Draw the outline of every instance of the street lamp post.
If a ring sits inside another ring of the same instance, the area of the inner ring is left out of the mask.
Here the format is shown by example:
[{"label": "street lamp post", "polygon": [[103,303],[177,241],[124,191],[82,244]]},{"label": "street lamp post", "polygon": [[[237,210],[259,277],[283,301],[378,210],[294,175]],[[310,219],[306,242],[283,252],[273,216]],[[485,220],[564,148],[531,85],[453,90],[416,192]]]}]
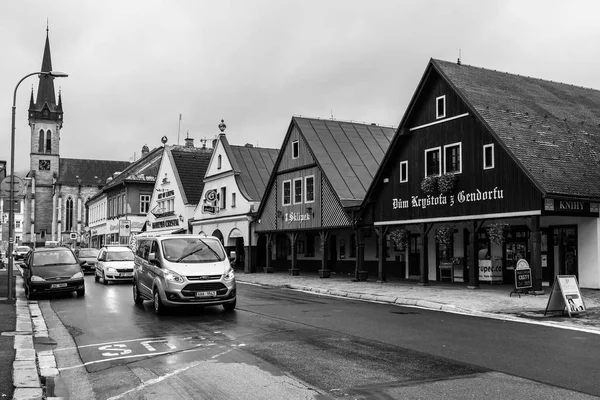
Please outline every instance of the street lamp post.
[{"label": "street lamp post", "polygon": [[15,199],[14,188],[14,172],[15,134],[16,99],[18,86],[27,78],[34,75],[42,75],[54,77],[67,77],[68,74],[56,71],[51,71],[49,72],[35,72],[25,75],[17,84],[14,90],[13,98],[12,111],[11,140],[11,152],[9,201],[9,232],[8,255],[8,271],[7,275],[8,291],[8,301],[12,303],[13,297],[13,291],[12,287],[13,275],[13,255],[14,233],[14,203]]}]

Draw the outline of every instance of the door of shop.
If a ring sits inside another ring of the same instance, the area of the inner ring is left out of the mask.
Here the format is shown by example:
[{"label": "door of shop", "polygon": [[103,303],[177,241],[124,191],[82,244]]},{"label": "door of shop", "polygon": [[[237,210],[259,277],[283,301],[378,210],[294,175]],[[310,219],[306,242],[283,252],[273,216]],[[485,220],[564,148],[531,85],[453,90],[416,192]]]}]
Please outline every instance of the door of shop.
[{"label": "door of shop", "polygon": [[420,235],[410,235],[409,242],[409,255],[408,259],[409,263],[409,276],[416,276],[416,277],[420,276]]}]

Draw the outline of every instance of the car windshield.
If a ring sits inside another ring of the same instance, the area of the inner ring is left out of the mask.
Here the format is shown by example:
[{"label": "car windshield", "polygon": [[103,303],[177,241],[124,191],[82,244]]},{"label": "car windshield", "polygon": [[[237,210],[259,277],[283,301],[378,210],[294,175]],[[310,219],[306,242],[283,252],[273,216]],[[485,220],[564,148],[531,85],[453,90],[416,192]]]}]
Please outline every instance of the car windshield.
[{"label": "car windshield", "polygon": [[99,250],[97,249],[81,249],[79,252],[79,257],[85,257],[87,258],[94,257],[94,258],[98,256],[99,252]]},{"label": "car windshield", "polygon": [[47,266],[69,264],[76,264],[77,262],[74,256],[71,251],[67,250],[58,250],[54,251],[46,251],[35,253],[33,255],[33,266],[39,267],[43,266]]},{"label": "car windshield", "polygon": [[134,259],[134,255],[132,251],[130,250],[120,250],[118,251],[107,251],[106,254],[106,261],[133,261]]},{"label": "car windshield", "polygon": [[162,241],[162,246],[165,259],[171,262],[199,263],[223,261],[225,258],[225,254],[219,241],[215,239],[191,237],[189,238],[178,238],[166,239]]},{"label": "car windshield", "polygon": [[23,246],[19,246],[18,248],[17,246],[17,251],[22,252],[27,252],[31,249],[29,247]]}]

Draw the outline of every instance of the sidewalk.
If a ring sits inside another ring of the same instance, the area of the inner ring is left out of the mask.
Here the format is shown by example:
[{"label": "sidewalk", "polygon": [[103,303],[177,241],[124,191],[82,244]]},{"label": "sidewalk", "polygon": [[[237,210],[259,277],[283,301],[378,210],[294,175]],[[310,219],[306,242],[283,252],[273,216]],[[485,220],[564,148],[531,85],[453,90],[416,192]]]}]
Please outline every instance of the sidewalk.
[{"label": "sidewalk", "polygon": [[13,395],[13,381],[12,377],[13,363],[16,352],[13,345],[14,339],[12,332],[14,332],[16,327],[16,310],[15,305],[7,301],[8,290],[7,279],[7,268],[0,269],[0,399],[11,399]]},{"label": "sidewalk", "polygon": [[463,283],[450,283],[432,282],[427,286],[419,285],[417,281],[397,280],[380,283],[371,278],[367,281],[353,282],[354,276],[332,274],[332,278],[322,279],[315,274],[301,272],[300,276],[292,276],[285,272],[267,273],[258,272],[250,274],[236,273],[237,282],[279,287],[341,297],[420,307],[458,313],[480,316],[539,323],[545,325],[570,329],[575,329],[600,334],[600,290],[580,289],[588,315],[583,314],[570,318],[568,314],[550,313],[544,316],[552,287],[544,287],[544,295],[510,295],[514,287],[510,285],[495,285],[480,283],[480,289],[471,290]]}]

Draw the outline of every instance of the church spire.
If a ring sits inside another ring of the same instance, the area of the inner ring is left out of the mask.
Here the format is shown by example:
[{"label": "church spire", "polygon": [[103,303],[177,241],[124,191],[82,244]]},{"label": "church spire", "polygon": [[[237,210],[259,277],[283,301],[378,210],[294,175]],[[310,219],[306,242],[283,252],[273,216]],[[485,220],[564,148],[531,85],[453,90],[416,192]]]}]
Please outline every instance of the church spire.
[{"label": "church spire", "polygon": [[[38,109],[41,109],[46,102],[53,112],[56,102],[54,84],[54,78],[47,75],[41,75],[39,78],[39,82],[36,105]],[[47,28],[47,33],[41,69],[41,72],[48,72],[52,71],[52,67],[48,27]]]}]

